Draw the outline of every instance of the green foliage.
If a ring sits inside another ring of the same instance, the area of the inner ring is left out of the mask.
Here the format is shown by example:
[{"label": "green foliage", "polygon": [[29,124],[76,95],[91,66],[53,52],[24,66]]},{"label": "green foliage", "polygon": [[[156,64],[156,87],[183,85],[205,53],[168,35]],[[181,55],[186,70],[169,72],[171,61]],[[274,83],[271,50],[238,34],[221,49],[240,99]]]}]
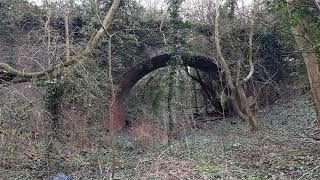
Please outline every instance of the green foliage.
[{"label": "green foliage", "polygon": [[[168,96],[168,78],[167,73],[168,75],[168,70],[167,68],[151,76],[147,82],[144,86],[143,90],[142,95],[148,97],[152,97],[152,108],[157,112],[161,106],[161,102],[165,99],[164,98]],[[154,88],[154,86],[152,86],[152,83],[156,84],[157,88]],[[154,82],[155,79],[158,79],[158,81]]]},{"label": "green foliage", "polygon": [[201,165],[201,169],[204,175],[210,178],[215,178],[213,179],[221,178],[221,176],[219,174],[219,170],[213,165],[209,163],[204,164],[202,167]]},{"label": "green foliage", "polygon": [[32,28],[35,24],[39,25],[39,21],[41,16],[43,16],[45,12],[38,7],[31,4],[27,1],[23,0],[12,0],[8,1],[4,0],[0,0],[0,30],[1,32],[10,30],[12,28],[17,25],[26,29]]},{"label": "green foliage", "polygon": [[318,30],[320,20],[319,11],[315,5],[314,4],[313,0],[309,1],[295,1],[291,4],[289,4],[285,1],[275,0],[269,0],[268,3],[268,7],[269,13],[271,13],[275,15],[283,24],[281,24],[288,27],[286,28],[289,28],[299,23],[299,18],[301,17],[305,17],[308,22],[308,26],[306,30],[309,31],[308,35],[310,35],[314,34],[314,37],[319,37],[320,33]]},{"label": "green foliage", "polygon": [[177,54],[172,57],[173,61],[178,61],[177,64],[181,60],[181,56],[188,53],[189,52],[187,44],[187,40],[188,28],[189,30],[191,24],[186,21],[183,21],[179,14],[181,6],[181,5],[184,0],[169,0],[167,1],[168,5],[168,11],[170,15],[169,24],[170,22],[170,27],[171,27],[169,31],[172,34],[170,39],[169,40],[173,50],[173,51]]},{"label": "green foliage", "polygon": [[235,0],[227,0],[226,3],[223,4],[223,8],[220,9],[221,12],[220,13],[221,19],[225,19],[232,20],[235,18],[235,12],[236,8],[238,5],[237,6],[237,1]]},{"label": "green foliage", "polygon": [[289,4],[285,1],[281,0],[271,0],[273,1],[268,1],[268,7],[269,13],[270,13],[274,14],[277,18],[279,23],[280,21],[282,25],[282,27],[286,30],[290,29],[290,27],[295,25],[298,23],[302,23],[303,26],[303,22],[299,22],[301,17],[308,22],[308,27],[305,27],[306,32],[309,37],[309,38],[315,45],[319,44],[320,34],[319,28],[320,26],[320,18],[319,11],[312,0],[310,1],[294,1],[293,4]]},{"label": "green foliage", "polygon": [[[288,54],[284,54],[286,57],[284,62],[288,68],[287,70],[293,79],[298,79],[303,81],[300,82],[306,82],[307,77],[303,63],[301,53],[289,53],[299,49],[295,48],[295,42],[290,32],[290,28],[298,23],[302,25],[308,37],[308,41],[315,47],[315,50],[319,50],[320,38],[320,33],[319,29],[320,25],[320,18],[319,11],[315,5],[313,1],[295,1],[291,4],[289,4],[285,1],[281,0],[270,0],[267,7],[269,13],[274,15],[275,20],[274,22],[276,27],[279,27],[280,33],[278,37],[279,41],[282,47],[284,52],[289,52]],[[307,22],[301,22],[300,19],[303,19]],[[309,24],[306,27],[304,23]]]},{"label": "green foliage", "polygon": [[84,67],[80,68],[74,68],[63,77],[62,81],[65,91],[64,98],[68,105],[70,109],[74,109],[86,116],[88,122],[93,124],[104,118],[106,114],[106,106],[109,89],[109,83],[107,80],[107,73],[103,70],[99,69],[96,65],[97,62],[93,61],[94,62],[86,63]]},{"label": "green foliage", "polygon": [[287,65],[285,61],[284,62],[283,49],[285,49],[281,45],[279,41],[280,35],[276,32],[266,32],[268,33],[263,33],[255,35],[254,39],[259,42],[259,44],[258,48],[254,48],[256,55],[256,60],[259,62],[256,62],[257,66],[256,67],[257,71],[255,77],[255,78],[263,81],[267,81],[270,77],[274,77],[272,78],[280,80],[281,78],[285,78],[285,74],[288,69],[287,70]]},{"label": "green foliage", "polygon": [[50,134],[52,135],[51,137],[60,139],[61,140],[62,135],[61,133],[62,129],[61,108],[62,98],[64,93],[64,89],[60,81],[60,79],[56,79],[56,81],[52,81],[49,83],[48,83],[46,96],[45,100],[47,108],[46,106],[46,108],[50,114],[51,116],[51,130]]}]

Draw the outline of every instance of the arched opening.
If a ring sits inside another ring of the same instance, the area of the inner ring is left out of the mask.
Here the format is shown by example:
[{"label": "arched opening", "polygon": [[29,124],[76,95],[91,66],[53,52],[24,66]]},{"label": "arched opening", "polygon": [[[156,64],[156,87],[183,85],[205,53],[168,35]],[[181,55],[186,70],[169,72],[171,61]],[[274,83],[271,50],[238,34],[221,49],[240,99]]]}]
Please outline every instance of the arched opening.
[{"label": "arched opening", "polygon": [[[119,130],[125,127],[124,112],[124,106],[125,100],[131,89],[138,81],[146,75],[155,70],[163,67],[167,66],[168,62],[171,58],[173,54],[171,53],[162,53],[149,58],[149,59],[138,64],[128,70],[122,77],[117,87],[115,102],[110,109],[111,113],[108,126]],[[183,61],[183,65],[192,67],[193,68],[198,69],[204,72],[211,73],[213,77],[213,79],[218,80],[219,78],[218,70],[219,70],[218,66],[214,63],[213,59],[209,57],[200,55],[195,55],[188,57],[186,56],[182,57]]]}]

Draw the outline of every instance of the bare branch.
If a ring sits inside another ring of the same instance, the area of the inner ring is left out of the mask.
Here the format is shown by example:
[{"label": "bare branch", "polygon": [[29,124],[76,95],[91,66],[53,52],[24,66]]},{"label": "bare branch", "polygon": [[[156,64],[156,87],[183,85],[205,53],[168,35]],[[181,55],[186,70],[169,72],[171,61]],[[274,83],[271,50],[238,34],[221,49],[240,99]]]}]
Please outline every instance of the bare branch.
[{"label": "bare branch", "polygon": [[259,0],[254,0],[253,3],[252,17],[251,20],[249,39],[249,51],[248,58],[250,69],[249,73],[248,74],[244,79],[243,82],[247,82],[253,75],[254,71],[253,56],[253,40],[254,28],[255,20],[254,20],[258,12],[259,6]]},{"label": "bare branch", "polygon": [[11,76],[13,75],[18,77],[29,78],[35,78],[44,76],[47,74],[57,70],[64,67],[68,67],[77,63],[81,61],[82,60],[75,60],[90,53],[93,48],[97,45],[98,41],[103,33],[111,26],[113,18],[115,14],[119,8],[121,0],[114,0],[104,19],[102,23],[102,27],[95,33],[93,33],[85,48],[85,50],[80,54],[74,58],[43,71],[37,72],[26,72],[18,70],[5,63],[0,63],[0,71],[2,74],[6,74],[6,76]]}]

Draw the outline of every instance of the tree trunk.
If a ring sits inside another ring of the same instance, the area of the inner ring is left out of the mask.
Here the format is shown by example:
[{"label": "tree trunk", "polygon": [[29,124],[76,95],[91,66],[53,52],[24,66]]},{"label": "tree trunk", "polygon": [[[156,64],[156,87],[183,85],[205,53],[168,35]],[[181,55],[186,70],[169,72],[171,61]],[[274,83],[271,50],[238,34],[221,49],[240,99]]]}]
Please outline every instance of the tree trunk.
[{"label": "tree trunk", "polygon": [[[215,20],[213,29],[214,33],[214,38],[217,56],[218,64],[220,65],[227,83],[227,85],[230,91],[230,95],[229,98],[233,106],[235,112],[239,117],[240,119],[244,121],[248,121],[253,131],[254,130],[259,130],[260,126],[256,120],[256,119],[253,113],[247,104],[246,96],[243,89],[243,83],[244,83],[252,77],[254,69],[252,61],[252,40],[253,32],[252,28],[251,26],[250,37],[250,47],[249,51],[251,51],[249,55],[250,72],[244,80],[245,81],[239,82],[240,76],[240,68],[239,64],[237,67],[237,71],[236,84],[234,84],[230,69],[229,68],[224,57],[220,44],[219,27],[219,20],[220,12],[219,14],[220,7],[218,4],[216,7],[216,17],[213,19]],[[237,99],[237,94],[239,97],[238,101]]]},{"label": "tree trunk", "polygon": [[255,130],[257,130],[261,128],[259,124],[257,122],[256,118],[254,114],[251,110],[250,107],[247,102],[247,98],[245,94],[244,90],[242,86],[241,86],[239,87],[238,88],[238,94],[241,100],[242,104],[242,108],[243,108],[245,113],[248,117],[248,121],[251,127]]},{"label": "tree trunk", "polygon": [[[315,103],[316,107],[315,108],[317,117],[316,122],[316,126],[320,128],[320,80],[319,67],[317,59],[316,53],[312,53],[306,51],[311,51],[313,50],[313,49],[312,45],[307,40],[307,36],[304,31],[302,26],[298,25],[302,23],[298,23],[298,24],[292,27],[291,26],[291,30],[294,35],[295,40],[298,46],[298,50],[302,50],[307,52],[303,52],[302,55],[305,63],[309,81],[311,88],[312,93]],[[302,19],[301,17],[300,22],[304,21],[305,24],[307,22]]]},{"label": "tree trunk", "polygon": [[[308,27],[308,22],[307,17],[301,15],[298,19],[297,23],[291,27],[291,30],[294,36],[299,52],[300,50],[302,51],[302,55],[305,63],[309,81],[312,93],[315,103],[316,119],[316,127],[320,127],[320,80],[319,67],[316,53],[313,53],[315,49],[313,48],[312,43],[309,39],[304,29],[306,27]],[[287,0],[288,3],[293,3],[296,1],[294,0]]]},{"label": "tree trunk", "polygon": [[169,88],[167,100],[167,104],[168,118],[168,145],[171,145],[171,143],[174,138],[174,130],[173,113],[173,109],[172,104],[173,106],[174,92],[174,88],[175,78],[174,80],[175,72],[175,67],[171,66],[170,68],[169,77],[169,85],[168,83]]}]

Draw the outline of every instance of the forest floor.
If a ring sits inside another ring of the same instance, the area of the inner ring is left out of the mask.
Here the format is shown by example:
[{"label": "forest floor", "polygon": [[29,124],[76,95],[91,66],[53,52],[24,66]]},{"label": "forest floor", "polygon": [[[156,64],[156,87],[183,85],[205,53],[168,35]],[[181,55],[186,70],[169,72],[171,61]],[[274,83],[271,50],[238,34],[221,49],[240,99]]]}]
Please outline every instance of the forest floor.
[{"label": "forest floor", "polygon": [[[309,95],[296,95],[281,99],[272,106],[264,108],[257,113],[257,117],[263,126],[263,130],[252,133],[244,123],[231,124],[230,120],[210,122],[205,129],[186,129],[179,132],[178,138],[172,142],[170,146],[156,142],[148,143],[143,139],[131,136],[126,133],[117,134],[117,161],[118,159],[116,179],[156,179],[167,180],[224,179],[320,179],[320,141],[311,138],[312,131],[311,127],[315,116],[312,106],[308,100]],[[101,146],[101,147],[75,149],[68,153],[64,153],[64,160],[60,162],[57,172],[63,172],[75,179],[109,179],[110,172],[111,152],[110,148]],[[32,179],[40,172],[24,171],[24,173],[4,171],[0,170],[1,174],[6,178]]]},{"label": "forest floor", "polygon": [[[119,179],[163,179],[161,180],[180,179],[320,179],[320,142],[310,138],[311,129],[315,116],[312,106],[308,100],[309,95],[300,95],[286,97],[281,99],[272,106],[264,108],[257,113],[257,117],[263,126],[263,130],[255,133],[251,132],[247,126],[240,122],[234,125],[230,124],[230,118],[225,121],[218,121],[209,123],[205,129],[186,129],[181,131],[179,138],[173,141],[171,146],[163,145],[155,143],[149,144],[146,148],[144,140],[136,139],[125,134],[118,135],[118,171],[116,175]],[[86,174],[90,171],[78,171],[79,174],[73,172],[73,177],[87,176],[96,179],[106,178],[105,174],[111,170],[105,169],[100,166],[98,169],[93,167],[91,174]],[[89,157],[98,153],[101,159],[105,158],[110,159],[110,157],[105,157],[102,153],[88,151],[88,154],[84,158]],[[106,154],[110,155],[108,150]]]}]

